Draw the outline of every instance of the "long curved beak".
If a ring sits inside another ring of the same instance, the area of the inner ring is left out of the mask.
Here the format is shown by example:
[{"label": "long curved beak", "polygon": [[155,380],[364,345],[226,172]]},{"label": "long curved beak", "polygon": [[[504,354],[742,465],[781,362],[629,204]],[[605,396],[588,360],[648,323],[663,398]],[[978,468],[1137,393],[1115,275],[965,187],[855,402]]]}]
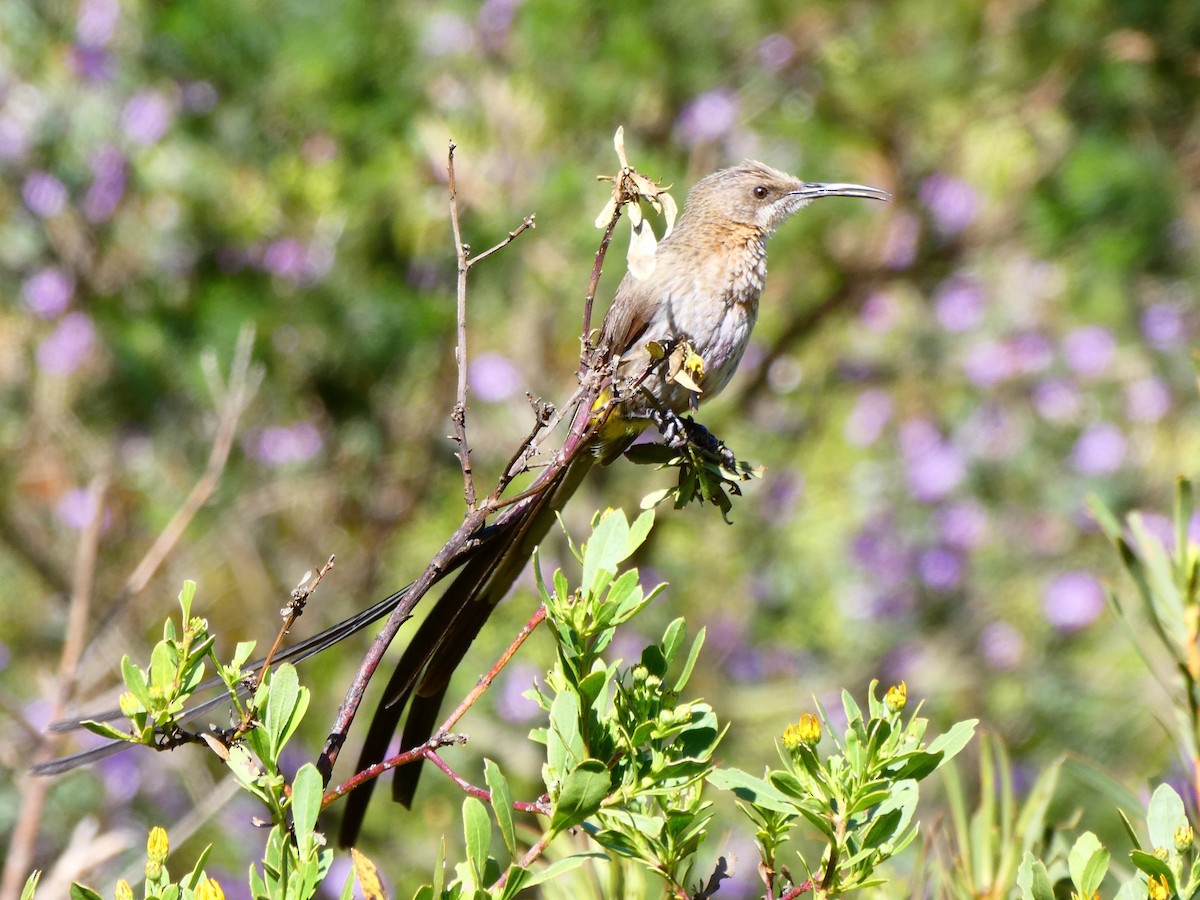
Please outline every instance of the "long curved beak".
[{"label": "long curved beak", "polygon": [[858,184],[840,183],[804,183],[800,189],[788,193],[808,200],[833,196],[842,196],[876,200],[887,202],[891,200],[891,193],[875,188]]}]

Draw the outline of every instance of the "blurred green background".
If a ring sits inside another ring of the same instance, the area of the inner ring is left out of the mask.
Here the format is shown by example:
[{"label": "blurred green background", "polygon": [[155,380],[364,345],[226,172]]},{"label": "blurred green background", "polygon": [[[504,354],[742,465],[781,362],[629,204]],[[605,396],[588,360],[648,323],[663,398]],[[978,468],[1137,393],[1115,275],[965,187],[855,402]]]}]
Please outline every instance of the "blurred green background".
[{"label": "blurred green background", "polygon": [[[1105,604],[1117,567],[1084,506],[1089,492],[1162,526],[1176,473],[1193,474],[1199,435],[1193,366],[1200,204],[1200,7],[1190,0],[804,2],[512,0],[448,3],[286,0],[6,0],[0,9],[0,759],[0,839],[7,843],[18,787],[48,713],[89,481],[110,472],[91,623],[76,708],[111,703],[120,653],[149,646],[185,577],[199,581],[197,606],[229,650],[237,639],[271,640],[287,590],[332,553],[339,561],[298,628],[305,635],[409,581],[460,520],[463,494],[452,444],[454,269],[444,178],[447,141],[456,140],[465,239],[483,249],[536,211],[538,228],[473,272],[470,296],[471,431],[478,473],[494,473],[531,424],[525,393],[563,401],[572,390],[580,314],[607,189],[593,177],[615,170],[611,135],[622,124],[632,163],[684,194],[698,176],[749,156],[812,180],[862,182],[892,191],[892,205],[823,200],[785,226],[770,245],[771,272],[755,343],[733,385],[700,416],[743,457],[768,467],[724,524],[714,510],[664,512],[640,563],[647,581],[670,581],[646,632],[680,614],[709,633],[697,687],[731,723],[726,758],[753,770],[787,723],[841,689],[903,678],[937,723],[975,715],[1007,741],[1026,779],[1060,753],[1080,754],[1130,787],[1184,775],[1159,718],[1171,715],[1165,694]],[[180,819],[216,796],[220,770],[194,753],[125,756],[61,780],[50,793],[38,864],[58,859],[79,822],[140,841],[149,824],[188,834]],[[250,323],[264,375],[217,488],[147,588],[126,604],[121,587],[204,469],[216,422],[200,359],[209,348],[227,370],[239,330]],[[452,760],[473,778],[484,750],[532,794],[538,773],[525,737],[535,708],[520,696],[550,652],[542,635],[463,724],[474,740]],[[376,802],[365,843],[403,895],[422,877],[461,800],[456,788],[429,772],[415,814]],[[315,695],[295,764],[315,755],[369,634],[301,671]],[[620,462],[592,478],[566,517],[579,530],[598,506],[634,507],[664,476]],[[243,879],[252,808],[240,800],[197,829],[184,854],[216,840],[215,861]],[[503,606],[459,677],[465,692],[533,607],[528,588]],[[738,852],[752,881],[752,846],[729,844],[718,827],[712,852]],[[615,243],[600,294],[607,299],[624,266]],[[1064,806],[1087,801],[1087,788],[1067,783]]]}]

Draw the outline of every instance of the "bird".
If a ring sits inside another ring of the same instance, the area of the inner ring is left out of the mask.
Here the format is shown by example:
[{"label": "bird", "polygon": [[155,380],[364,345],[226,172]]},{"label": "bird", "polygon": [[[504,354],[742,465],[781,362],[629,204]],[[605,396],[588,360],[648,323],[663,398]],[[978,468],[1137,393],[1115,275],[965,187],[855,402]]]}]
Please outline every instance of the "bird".
[{"label": "bird", "polygon": [[[402,719],[401,751],[421,746],[433,735],[450,679],[495,607],[509,591],[566,503],[595,463],[613,461],[652,425],[661,426],[720,393],[730,380],[750,343],[766,278],[768,239],[788,218],[815,199],[840,196],[887,201],[889,193],[860,184],[806,182],[757,161],[748,161],[707,175],[692,187],[675,227],[657,244],[652,271],[624,274],[599,330],[598,349],[612,369],[610,384],[583,416],[593,415],[602,405],[610,408],[583,450],[569,465],[536,484],[527,501],[508,510],[496,521],[497,538],[466,561],[405,647],[363,741],[357,772],[381,761]],[[339,838],[344,846],[356,843],[375,782],[370,780],[348,795]],[[394,769],[392,799],[411,808],[422,766],[421,760]],[[685,379],[664,365],[655,365],[666,347],[686,347],[692,364]]]},{"label": "bird", "polygon": [[[766,277],[767,241],[793,214],[817,198],[844,197],[889,201],[888,192],[860,184],[806,182],[756,161],[746,161],[705,176],[692,187],[675,227],[657,244],[652,271],[627,272],[617,288],[596,339],[598,367],[611,373],[594,404],[579,411],[573,434],[587,434],[587,442],[565,467],[550,468],[476,536],[469,553],[457,555],[438,579],[454,576],[404,648],[364,737],[356,772],[382,761],[402,721],[401,751],[423,745],[432,735],[451,678],[497,604],[505,597],[562,509],[594,465],[611,463],[652,425],[669,432],[683,414],[719,394],[729,382],[749,345]],[[323,651],[390,613],[404,601],[409,589],[404,587],[373,605],[273,656],[274,662],[298,661]],[[338,841],[346,847],[356,843],[376,780],[369,780],[347,795]],[[103,746],[34,766],[34,774],[55,775],[134,745],[116,740]],[[420,779],[421,759],[393,771],[393,799],[410,808]],[[675,367],[657,364],[667,347],[686,347],[689,364],[684,378]],[[85,717],[99,722],[122,717],[117,709]],[[213,707],[224,698],[219,696],[187,711],[190,716]],[[79,726],[80,718],[51,726],[59,732]],[[216,677],[198,687],[197,692],[223,686]],[[263,659],[246,666],[248,673],[260,670]]]}]

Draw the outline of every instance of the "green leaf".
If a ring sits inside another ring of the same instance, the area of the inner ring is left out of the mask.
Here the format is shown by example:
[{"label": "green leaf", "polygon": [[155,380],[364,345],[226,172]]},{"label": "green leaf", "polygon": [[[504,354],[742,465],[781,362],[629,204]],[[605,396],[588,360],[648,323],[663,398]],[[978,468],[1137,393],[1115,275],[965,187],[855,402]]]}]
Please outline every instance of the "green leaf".
[{"label": "green leaf", "polygon": [[551,830],[556,833],[579,824],[596,812],[611,790],[611,773],[602,761],[588,758],[571,770],[563,782],[556,801],[551,823]]},{"label": "green leaf", "polygon": [[297,845],[302,858],[308,858],[313,848],[313,837],[323,797],[323,789],[321,777],[313,764],[304,764],[296,774],[292,784],[291,808]]},{"label": "green leaf", "polygon": [[191,580],[185,580],[178,596],[178,601],[181,609],[182,619],[182,625],[186,630],[191,615],[191,611],[197,585],[195,581]]},{"label": "green leaf", "polygon": [[1100,882],[1089,888],[1084,887],[1088,879],[1085,872],[1093,865],[1092,858],[1103,854],[1105,870],[1107,868],[1108,854],[1103,848],[1098,839],[1092,832],[1085,832],[1078,837],[1068,854],[1068,866],[1071,879],[1078,893],[1084,897],[1090,897]]},{"label": "green leaf", "polygon": [[70,888],[69,893],[70,900],[105,900],[101,895],[89,888],[79,884],[73,883]]},{"label": "green leaf", "polygon": [[506,847],[512,857],[516,859],[517,851],[513,816],[511,792],[507,781],[497,764],[489,759],[484,759],[484,779],[491,793],[491,804]]},{"label": "green leaf", "polygon": [[629,527],[624,513],[619,510],[609,510],[601,516],[584,548],[583,569],[581,584],[585,592],[594,595],[598,590],[601,580],[615,573],[619,564],[628,556],[629,536]]},{"label": "green leaf", "polygon": [[1130,852],[1130,859],[1134,866],[1152,878],[1165,878],[1169,887],[1173,892],[1177,892],[1174,874],[1169,865],[1152,854],[1137,850]]},{"label": "green leaf", "polygon": [[509,867],[503,891],[500,896],[500,900],[515,900],[519,893],[528,887],[532,876],[529,870],[518,865],[514,864]]},{"label": "green leaf", "polygon": [[126,654],[121,661],[122,677],[127,690],[133,694],[141,705],[143,709],[149,711],[151,707],[151,703],[145,673],[136,665],[132,661]]},{"label": "green leaf", "polygon": [[534,872],[525,883],[525,888],[531,888],[560,876],[579,867],[589,860],[607,860],[606,854],[598,852],[589,852],[575,855],[558,860],[551,864]]},{"label": "green leaf", "polygon": [[285,663],[280,665],[271,673],[264,722],[270,745],[271,758],[277,760],[279,752],[298,726],[307,708],[310,693],[300,686],[294,665]]},{"label": "green leaf", "polygon": [[471,868],[476,885],[483,885],[491,839],[491,819],[484,804],[475,797],[469,796],[464,800],[463,809],[464,832],[467,860]]},{"label": "green leaf", "polygon": [[706,781],[718,789],[730,792],[736,797],[755,807],[793,816],[797,811],[796,805],[783,793],[764,780],[750,775],[742,770],[731,768],[718,768],[707,774]]},{"label": "green leaf", "polygon": [[[583,740],[579,728],[580,705],[578,696],[569,689],[556,694],[550,709],[550,724],[547,734],[547,762],[554,779],[562,779],[565,773],[585,757]],[[547,784],[548,790],[553,785]]]},{"label": "green leaf", "polygon": [[20,900],[34,900],[34,895],[42,873],[40,870],[34,870],[28,877],[24,885],[20,896]]},{"label": "green leaf", "polygon": [[1174,836],[1177,828],[1188,823],[1183,801],[1170,785],[1163,783],[1155,790],[1150,802],[1146,821],[1152,849],[1162,849],[1170,851],[1174,849]]},{"label": "green leaf", "polygon": [[90,732],[109,739],[137,743],[138,741],[129,732],[120,730],[106,723],[86,720],[80,723],[82,727]]},{"label": "green leaf", "polygon": [[970,741],[978,723],[978,719],[968,719],[957,723],[946,732],[930,742],[926,749],[930,753],[943,753],[942,758],[938,764],[939,767],[959,753]]},{"label": "green leaf", "polygon": [[671,622],[666,629],[660,646],[664,662],[663,673],[672,664],[681,647],[686,636],[686,624],[684,619],[680,617]]},{"label": "green leaf", "polygon": [[1022,900],[1055,900],[1053,889],[1044,863],[1035,859],[1031,853],[1026,852],[1018,871],[1017,884],[1020,889]]},{"label": "green leaf", "polygon": [[701,628],[694,639],[683,668],[673,687],[673,691],[678,694],[683,690],[690,678],[705,640],[706,634],[706,628]]}]

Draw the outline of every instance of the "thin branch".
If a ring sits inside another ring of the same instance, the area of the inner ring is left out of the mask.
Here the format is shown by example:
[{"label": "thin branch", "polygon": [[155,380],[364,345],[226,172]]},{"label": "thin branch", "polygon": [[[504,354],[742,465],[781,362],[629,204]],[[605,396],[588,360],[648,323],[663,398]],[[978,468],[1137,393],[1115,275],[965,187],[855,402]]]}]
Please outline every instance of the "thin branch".
[{"label": "thin branch", "polygon": [[451,139],[448,150],[447,169],[450,216],[456,252],[457,267],[456,314],[456,339],[455,356],[457,372],[456,402],[452,415],[455,431],[454,439],[458,445],[458,455],[464,481],[464,494],[468,514],[476,509],[476,493],[466,429],[467,389],[466,345],[466,312],[467,278],[470,265],[469,258],[470,246],[463,243],[457,203],[457,189],[454,162],[455,143]]},{"label": "thin branch", "polygon": [[[455,770],[434,750],[426,750],[422,755],[444,773],[466,793],[488,803],[492,803],[492,794],[490,790],[472,784]],[[548,796],[544,795],[536,801],[511,801],[511,807],[515,811],[543,815],[549,815],[552,811],[549,802]]]},{"label": "thin branch", "polygon": [[507,246],[523,233],[536,227],[535,214],[530,214],[524,217],[523,221],[514,231],[508,232],[506,238],[487,250],[469,258],[466,262],[468,268],[472,267]]},{"label": "thin branch", "polygon": [[[59,667],[58,688],[54,702],[53,718],[61,718],[74,693],[94,587],[98,551],[104,516],[104,499],[108,483],[107,472],[93,478],[88,491],[91,515],[81,534],[75,563],[66,632]],[[20,894],[24,880],[32,864],[46,797],[51,781],[27,776],[21,790],[21,801],[0,883],[0,900],[15,900]],[[44,762],[54,757],[56,740],[47,740],[35,754],[35,762]]]},{"label": "thin branch", "polygon": [[[542,856],[554,836],[554,832],[548,828],[539,838],[537,842],[528,850],[517,865],[522,868],[527,868],[534,862]],[[508,874],[513,869],[509,867],[501,876],[496,883],[491,886],[490,891],[495,893],[503,889],[507,881]]]},{"label": "thin branch", "polygon": [[612,213],[603,233],[601,241],[595,256],[593,268],[585,298],[582,330],[581,335],[581,368],[586,368],[590,365],[591,335],[591,324],[594,301],[607,252],[620,218],[624,197],[623,179],[626,173],[622,170],[614,187],[614,195],[617,199]]}]

